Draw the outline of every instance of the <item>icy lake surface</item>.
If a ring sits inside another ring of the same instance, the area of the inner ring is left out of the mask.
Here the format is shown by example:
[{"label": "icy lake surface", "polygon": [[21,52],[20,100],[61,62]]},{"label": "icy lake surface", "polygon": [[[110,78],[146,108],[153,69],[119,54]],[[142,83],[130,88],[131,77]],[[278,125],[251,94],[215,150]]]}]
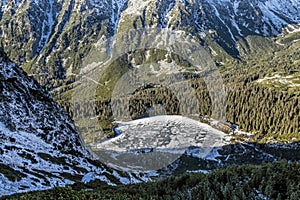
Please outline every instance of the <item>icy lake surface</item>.
[{"label": "icy lake surface", "polygon": [[127,122],[120,122],[118,127],[115,130],[121,134],[116,137],[98,144],[97,145],[97,154],[100,160],[111,166],[128,171],[129,170],[142,171],[157,170],[167,166],[179,158],[183,154],[188,154],[197,157],[206,159],[208,156],[212,157],[217,155],[211,153],[217,148],[229,143],[230,137],[224,133],[198,121],[186,117],[171,115],[164,115],[140,119]]}]

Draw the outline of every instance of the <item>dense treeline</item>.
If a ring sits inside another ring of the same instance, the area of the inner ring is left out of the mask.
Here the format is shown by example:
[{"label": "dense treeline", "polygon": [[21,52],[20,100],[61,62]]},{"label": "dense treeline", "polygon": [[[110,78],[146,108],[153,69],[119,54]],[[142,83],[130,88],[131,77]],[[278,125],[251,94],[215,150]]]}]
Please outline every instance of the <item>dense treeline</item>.
[{"label": "dense treeline", "polygon": [[[250,82],[244,85],[236,85],[234,89],[227,88],[227,107],[226,118],[230,121],[239,124],[240,128],[246,131],[256,132],[261,136],[265,135],[277,137],[281,137],[281,135],[285,135],[289,137],[296,137],[300,130],[299,122],[300,118],[299,114],[300,110],[300,96],[294,93],[290,94],[274,90]],[[177,96],[168,89],[158,88],[150,88],[134,93],[129,102],[129,111],[132,119],[139,118],[145,116],[149,116],[149,109],[154,105],[159,104],[163,106],[167,114],[194,113],[188,109],[198,108],[199,115],[207,116],[211,116],[211,100],[207,89],[201,80],[193,80],[191,87],[195,88],[198,100],[198,106],[192,101],[188,102],[191,99],[188,93],[185,99],[187,102],[182,102],[178,100]],[[107,100],[103,101],[99,101],[86,102],[79,104],[72,104],[64,101],[62,104],[72,117],[76,116],[89,117],[98,116],[100,120],[107,120],[112,119],[113,115],[111,108],[111,102]],[[125,104],[126,99],[118,99],[118,104]],[[115,110],[116,115],[122,115],[121,111]],[[185,106],[180,107],[181,104]],[[187,109],[186,111],[181,109]]]},{"label": "dense treeline", "polygon": [[11,196],[7,199],[123,199],[212,199],[292,199],[300,199],[300,165],[299,163],[280,161],[282,162],[265,164],[257,166],[250,165],[238,166],[232,166],[226,169],[219,169],[209,174],[195,173],[186,174],[178,177],[172,177],[159,181],[139,184],[135,185],[105,186],[95,182],[91,182],[86,185],[80,184],[76,184],[71,187],[63,188],[56,188],[46,191],[33,192],[26,194],[20,194]]},{"label": "dense treeline", "polygon": [[261,136],[268,134],[268,136],[281,137],[281,135],[291,136],[293,133],[295,138],[299,137],[300,129],[299,122],[300,96],[293,94],[284,93],[280,91],[275,91],[252,84],[249,84],[243,87],[238,87],[234,92],[228,92],[227,119],[241,125],[240,128],[246,131],[257,132]]},{"label": "dense treeline", "polygon": [[[300,88],[297,84],[297,79],[299,76],[300,67],[299,62],[300,58],[299,49],[300,42],[294,42],[277,51],[272,51],[258,54],[250,55],[242,62],[233,65],[231,69],[224,69],[223,77],[227,90],[227,120],[238,123],[243,130],[258,133],[256,137],[267,139],[275,138],[276,140],[285,142],[294,138],[299,140],[300,130],[299,122],[300,104]],[[274,77],[279,76],[273,82],[269,81],[260,81],[267,77]]]},{"label": "dense treeline", "polygon": [[[160,105],[164,107],[161,111],[161,113],[152,113],[155,114],[164,114],[173,115],[180,114],[179,108],[180,108],[179,104],[179,100],[177,99],[175,94],[171,91],[165,88],[159,88],[151,88],[143,90],[139,92],[135,92],[130,100],[129,105],[129,111],[132,118],[135,119],[150,115],[149,110],[151,108],[155,105]],[[162,112],[165,111],[165,113]]]}]

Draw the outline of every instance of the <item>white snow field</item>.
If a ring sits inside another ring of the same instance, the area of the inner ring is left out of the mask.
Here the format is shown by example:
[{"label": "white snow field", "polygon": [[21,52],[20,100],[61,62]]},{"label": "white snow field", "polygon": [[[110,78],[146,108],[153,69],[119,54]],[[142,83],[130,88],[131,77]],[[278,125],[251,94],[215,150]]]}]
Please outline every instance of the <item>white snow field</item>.
[{"label": "white snow field", "polygon": [[157,170],[167,166],[184,154],[188,154],[200,158],[213,160],[218,154],[216,151],[217,148],[228,144],[231,137],[220,131],[213,128],[208,125],[186,117],[171,115],[163,115],[135,120],[127,122],[120,122],[118,127],[115,130],[121,134],[116,137],[97,144],[97,154],[100,160],[112,167],[115,167],[123,170],[146,171]]}]

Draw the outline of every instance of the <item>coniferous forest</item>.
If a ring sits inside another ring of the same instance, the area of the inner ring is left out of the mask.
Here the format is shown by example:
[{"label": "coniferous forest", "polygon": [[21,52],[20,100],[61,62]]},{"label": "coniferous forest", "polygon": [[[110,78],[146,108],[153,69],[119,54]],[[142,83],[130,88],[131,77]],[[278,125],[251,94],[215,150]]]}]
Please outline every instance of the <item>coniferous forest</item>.
[{"label": "coniferous forest", "polygon": [[192,173],[183,175],[176,177],[171,177],[160,181],[127,186],[121,185],[112,187],[97,182],[91,182],[86,185],[77,184],[64,188],[57,187],[47,191],[31,192],[27,194],[20,194],[11,196],[7,199],[60,199],[120,199],[192,199],[245,199],[288,199],[295,200],[300,198],[300,186],[299,182],[300,178],[300,164],[298,163],[281,161],[273,164],[265,164],[257,166],[251,165],[232,166],[226,169],[220,169],[208,174],[198,173]]}]

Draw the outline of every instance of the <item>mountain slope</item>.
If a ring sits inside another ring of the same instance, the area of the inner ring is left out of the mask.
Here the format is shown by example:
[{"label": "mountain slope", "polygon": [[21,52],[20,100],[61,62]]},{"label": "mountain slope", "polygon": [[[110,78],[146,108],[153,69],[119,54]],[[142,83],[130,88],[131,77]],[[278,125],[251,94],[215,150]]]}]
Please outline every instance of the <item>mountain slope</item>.
[{"label": "mountain slope", "polygon": [[[178,1],[174,0],[156,1],[145,1],[141,4],[137,1],[128,1],[128,8],[122,14],[123,20],[126,24],[127,29],[133,28],[140,24],[140,27],[151,27],[155,26],[165,28],[178,29],[182,29],[186,31],[190,31],[204,39],[208,36],[219,45],[228,53],[233,56],[239,56],[238,39],[245,39],[248,35],[273,36],[278,36],[282,31],[282,29],[288,25],[296,25],[300,23],[300,19],[299,2],[288,0],[284,2],[274,1],[276,0],[264,1],[257,0],[253,1],[248,1],[233,0],[235,1],[223,0],[187,1],[186,0]],[[131,19],[132,26],[128,27]]]},{"label": "mountain slope", "polygon": [[[300,19],[299,2],[294,0],[284,0],[286,1],[270,0],[241,1],[215,0],[194,1],[184,0],[120,0],[106,1],[86,0],[82,1],[76,0],[59,0],[22,1],[2,1],[0,15],[1,43],[12,60],[20,64],[28,63],[22,67],[27,71],[34,75],[42,85],[50,89],[62,85],[64,80],[80,70],[80,64],[83,58],[94,48],[94,44],[99,40],[111,38],[116,34],[129,29],[148,28],[167,28],[191,32],[207,43],[224,50],[234,58],[242,55],[239,45],[239,40],[244,40],[248,35],[271,36],[279,35],[285,26],[287,32],[299,27]],[[108,44],[108,52],[110,44]]]},{"label": "mountain slope", "polygon": [[[87,182],[91,180],[97,179],[106,184],[114,185],[120,183],[126,183],[139,182],[143,178],[135,175],[122,174],[126,177],[124,177],[117,172],[94,160],[85,147],[71,120],[63,109],[57,105],[43,89],[42,89],[34,79],[28,77],[24,72],[8,59],[1,50],[0,65],[0,136],[1,140],[0,145],[0,196],[20,192],[48,189],[57,186],[63,186],[82,181]],[[145,176],[143,180],[148,180]]]},{"label": "mountain slope", "polygon": [[2,3],[1,10],[1,42],[10,58],[16,63],[21,64],[31,61],[27,66],[23,66],[27,71],[40,76],[36,76],[42,85],[55,86],[61,84],[61,80],[66,79],[66,69],[70,68],[73,72],[78,70],[77,64],[82,57],[91,48],[90,44],[95,43],[102,35],[113,36],[115,27],[115,23],[123,6],[124,2],[120,1],[99,1],[89,0],[85,1],[77,0],[63,0],[59,1],[55,0],[27,1],[22,0],[17,3],[13,1]]}]

